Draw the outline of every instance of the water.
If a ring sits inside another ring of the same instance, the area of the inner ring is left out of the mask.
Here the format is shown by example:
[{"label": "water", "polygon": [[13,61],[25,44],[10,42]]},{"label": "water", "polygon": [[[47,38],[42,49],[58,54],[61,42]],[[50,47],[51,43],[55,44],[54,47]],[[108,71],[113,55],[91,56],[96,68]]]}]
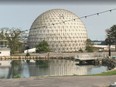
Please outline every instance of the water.
[{"label": "water", "polygon": [[2,79],[3,78],[7,78],[7,77],[9,73],[9,67],[0,67],[0,78]]},{"label": "water", "polygon": [[62,59],[61,60],[55,59],[52,59],[48,60],[42,60],[34,62],[35,61],[33,61],[29,63],[25,62],[27,61],[22,61],[14,62],[14,66],[12,62],[12,64],[11,71],[8,70],[10,69],[5,67],[0,68],[0,78],[7,78],[8,74],[11,72],[11,76],[14,77],[12,76],[16,77],[18,76],[22,78],[25,78],[33,76],[57,76],[72,75],[85,75],[96,74],[107,71],[109,69],[105,66],[101,66],[87,65],[76,65],[75,61]]}]

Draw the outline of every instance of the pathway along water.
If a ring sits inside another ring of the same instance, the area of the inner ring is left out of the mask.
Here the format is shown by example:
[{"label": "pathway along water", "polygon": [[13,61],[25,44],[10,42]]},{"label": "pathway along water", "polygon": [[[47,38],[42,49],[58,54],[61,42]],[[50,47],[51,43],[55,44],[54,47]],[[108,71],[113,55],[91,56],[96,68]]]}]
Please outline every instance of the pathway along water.
[{"label": "pathway along water", "polygon": [[[15,78],[22,77],[20,78],[25,78],[33,76],[57,76],[72,75],[84,75],[95,74],[107,71],[109,69],[105,66],[101,66],[87,65],[76,65],[76,62],[71,60],[59,59],[51,59],[47,60],[39,60],[35,62],[34,61],[30,61],[28,64],[27,61],[16,61],[11,63],[12,65],[11,69],[12,71],[11,76]],[[11,70],[10,73],[7,67],[7,69],[2,67],[1,69],[0,67],[0,72],[4,72],[5,73],[0,73],[0,78],[6,78],[9,72],[10,74]]]}]

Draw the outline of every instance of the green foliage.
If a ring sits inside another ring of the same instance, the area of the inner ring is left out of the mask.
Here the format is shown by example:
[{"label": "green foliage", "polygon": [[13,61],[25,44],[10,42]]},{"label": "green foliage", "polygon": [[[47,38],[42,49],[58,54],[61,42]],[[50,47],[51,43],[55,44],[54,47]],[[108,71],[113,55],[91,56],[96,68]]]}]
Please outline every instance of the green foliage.
[{"label": "green foliage", "polygon": [[106,34],[107,36],[106,41],[105,39],[106,44],[114,44],[115,46],[115,52],[116,50],[116,25],[113,25],[111,28],[106,30]]},{"label": "green foliage", "polygon": [[86,42],[86,51],[89,52],[93,52],[93,45],[90,39],[87,39]]},{"label": "green foliage", "polygon": [[91,40],[89,39],[87,39],[86,42],[86,46],[92,46],[93,44]]},{"label": "green foliage", "polygon": [[19,74],[17,74],[12,77],[14,78],[21,78],[21,75]]},{"label": "green foliage", "polygon": [[93,52],[93,47],[87,46],[86,46],[86,51],[89,52]]},{"label": "green foliage", "polygon": [[16,28],[10,28],[12,29],[6,28],[1,28],[0,31],[0,39],[7,40],[8,42],[9,47],[11,50],[11,54],[13,54],[17,52],[19,52],[23,49],[21,49],[23,45],[22,46],[21,37],[22,33],[23,33],[20,29]]},{"label": "green foliage", "polygon": [[114,25],[110,28],[110,32],[111,36],[116,38],[116,25]]},{"label": "green foliage", "polygon": [[36,47],[36,52],[49,52],[50,51],[49,46],[47,42],[48,41],[43,40],[43,41],[39,43]]}]

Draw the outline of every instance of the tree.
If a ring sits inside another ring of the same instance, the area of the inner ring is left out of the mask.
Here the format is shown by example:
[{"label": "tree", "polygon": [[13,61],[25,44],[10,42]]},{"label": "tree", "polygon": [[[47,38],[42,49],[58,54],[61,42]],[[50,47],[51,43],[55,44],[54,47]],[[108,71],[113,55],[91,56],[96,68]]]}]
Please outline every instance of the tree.
[{"label": "tree", "polygon": [[22,40],[21,42],[22,38],[21,36],[23,32],[24,31],[20,31],[22,30],[18,28],[10,28],[12,29],[6,28],[1,28],[0,31],[0,39],[2,39],[3,41],[3,39],[8,41],[9,48],[11,49],[11,54],[13,54],[17,51],[20,51],[22,46]]},{"label": "tree", "polygon": [[86,42],[86,51],[91,52],[93,52],[93,45],[90,39],[87,39]]},{"label": "tree", "polygon": [[49,46],[47,42],[48,41],[43,40],[43,41],[39,43],[36,47],[36,52],[46,52],[50,51]]},{"label": "tree", "polygon": [[105,44],[108,45],[114,44],[114,41],[112,37],[108,36],[105,40]]},{"label": "tree", "polygon": [[113,25],[111,28],[106,30],[107,38],[106,36],[106,43],[108,43],[107,41],[109,41],[109,45],[110,44],[114,44],[115,46],[115,52],[116,50],[116,25]]},{"label": "tree", "polygon": [[81,47],[79,50],[79,52],[81,52],[82,54],[83,51]]}]

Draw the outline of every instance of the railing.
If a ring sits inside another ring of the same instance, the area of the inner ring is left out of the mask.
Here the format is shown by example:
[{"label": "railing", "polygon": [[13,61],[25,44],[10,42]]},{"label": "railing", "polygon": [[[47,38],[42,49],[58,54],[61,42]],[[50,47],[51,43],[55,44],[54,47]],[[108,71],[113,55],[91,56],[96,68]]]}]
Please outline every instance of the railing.
[{"label": "railing", "polygon": [[74,57],[69,57],[71,56],[67,57],[53,57],[39,56],[0,56],[0,60],[2,61],[3,60],[42,60],[55,59],[74,59]]}]

